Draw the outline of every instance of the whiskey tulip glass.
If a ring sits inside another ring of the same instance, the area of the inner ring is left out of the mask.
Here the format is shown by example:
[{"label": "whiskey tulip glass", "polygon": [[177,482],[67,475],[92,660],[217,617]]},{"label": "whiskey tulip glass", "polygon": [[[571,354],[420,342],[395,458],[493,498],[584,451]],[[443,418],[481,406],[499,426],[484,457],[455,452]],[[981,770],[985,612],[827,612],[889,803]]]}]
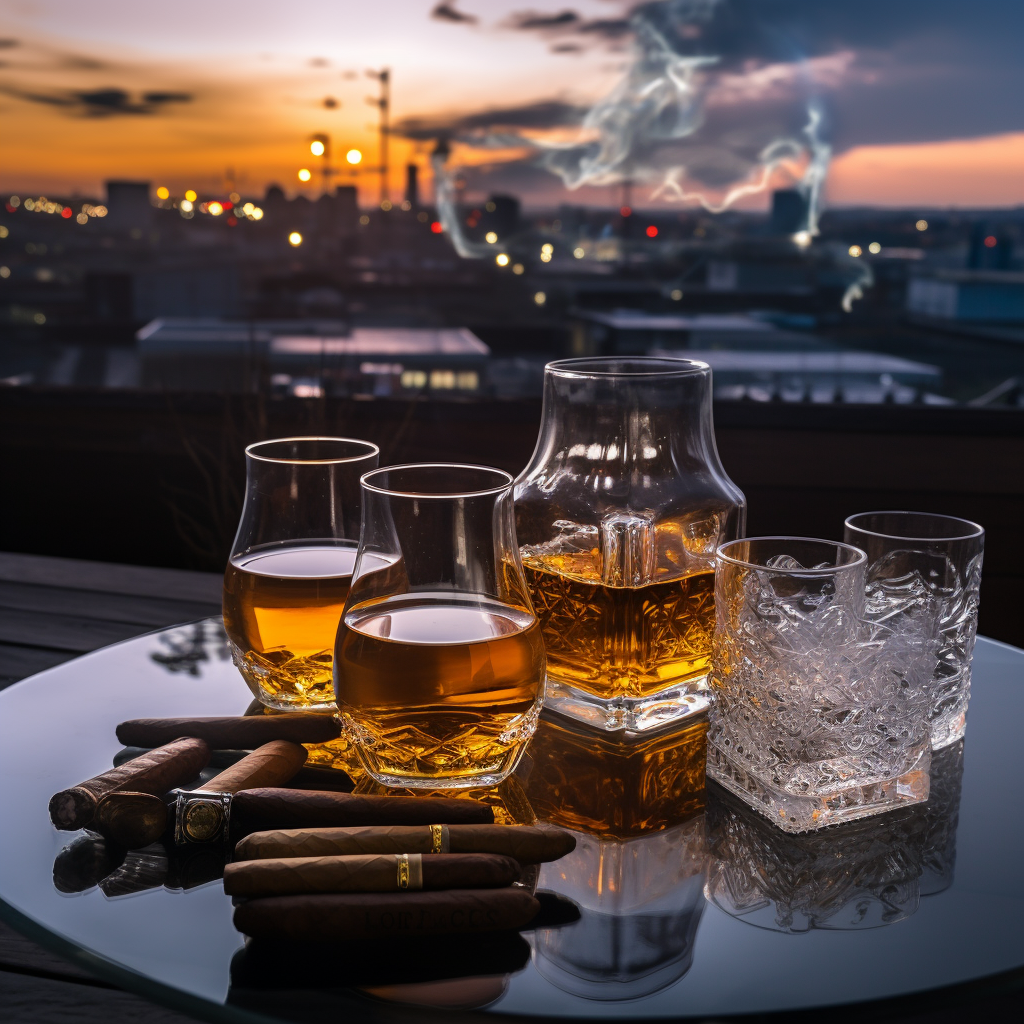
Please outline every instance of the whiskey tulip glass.
[{"label": "whiskey tulip glass", "polygon": [[262,441],[246,448],[247,484],[242,514],[224,578],[223,613],[234,661],[252,692],[266,707],[281,710],[334,710],[332,667],[334,641],[355,563],[360,520],[360,475],[377,466],[378,448],[368,441],[329,437],[295,437]]},{"label": "whiskey tulip glass", "polygon": [[845,540],[863,549],[867,555],[867,617],[902,630],[912,630],[936,642],[937,650],[930,688],[929,721],[933,751],[954,743],[964,735],[970,693],[971,663],[976,636],[985,532],[979,524],[949,516],[915,512],[891,511],[856,514],[845,521]]},{"label": "whiskey tulip glass", "polygon": [[363,523],[351,589],[337,637],[335,660],[335,695],[346,738],[354,743],[366,772],[383,785],[424,789],[467,788],[498,784],[513,770],[535,729],[543,698],[545,656],[540,630],[528,593],[516,541],[510,474],[487,467],[453,464],[415,464],[378,469],[362,477]]},{"label": "whiskey tulip glass", "polygon": [[520,548],[534,606],[541,621],[548,662],[547,703],[553,710],[604,730],[643,731],[704,711],[709,701],[707,678],[714,621],[714,556],[719,543],[744,534],[745,498],[724,472],[717,451],[712,420],[711,370],[705,363],[678,358],[570,358],[546,366],[542,420],[535,453],[515,485],[516,522]]},{"label": "whiskey tulip glass", "polygon": [[767,537],[734,541],[719,548],[716,584],[716,627],[711,676],[715,700],[711,708],[708,745],[708,776],[788,832],[802,832],[920,802],[928,799],[930,752],[926,682],[931,670],[933,648],[919,636],[864,620],[866,554],[852,545],[807,538]]}]

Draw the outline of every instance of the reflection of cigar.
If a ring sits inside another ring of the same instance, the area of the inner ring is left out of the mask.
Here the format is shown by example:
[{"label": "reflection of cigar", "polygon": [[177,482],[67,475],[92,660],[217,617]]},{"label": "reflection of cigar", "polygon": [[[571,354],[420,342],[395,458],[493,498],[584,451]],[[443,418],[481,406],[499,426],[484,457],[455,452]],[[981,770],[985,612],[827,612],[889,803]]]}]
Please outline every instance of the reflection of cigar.
[{"label": "reflection of cigar", "polygon": [[[318,962],[330,964],[330,970],[309,972],[301,967],[309,958],[309,944],[263,939],[250,939],[231,961],[230,976],[232,990],[335,989],[345,987],[425,982],[478,975],[500,975],[513,973],[525,967],[530,958],[530,947],[517,931],[492,932],[484,943],[474,935],[451,935],[444,943],[426,944],[417,938],[390,937],[377,941],[338,942],[337,937],[317,947]],[[258,1008],[266,1013],[266,1003]],[[229,995],[229,1002],[237,1001]]]},{"label": "reflection of cigar", "polygon": [[[447,824],[488,823],[494,821],[491,807],[470,799],[419,797],[366,796],[329,792],[301,791],[267,788],[240,793],[233,803],[232,816],[233,829],[238,836],[267,829],[408,824],[425,826],[438,822]],[[355,850],[329,852],[417,852],[413,850]]]},{"label": "reflection of cigar", "polygon": [[169,863],[167,849],[161,844],[155,843],[143,849],[134,850],[129,853],[120,867],[99,882],[99,887],[105,896],[110,898],[138,893],[159,887],[163,884],[167,876]]},{"label": "reflection of cigar", "polygon": [[54,826],[61,830],[76,830],[86,826],[93,819],[98,802],[102,797],[119,789],[129,789],[135,792],[157,795],[189,782],[196,777],[209,760],[210,754],[209,747],[202,739],[182,738],[147,753],[100,775],[54,795],[49,802],[49,813]]},{"label": "reflection of cigar", "polygon": [[329,714],[292,713],[276,716],[140,719],[123,722],[117,726],[116,737],[125,746],[152,747],[166,743],[177,737],[187,736],[201,738],[213,749],[252,749],[275,739],[286,740],[298,743],[316,743],[325,742],[340,737],[340,724],[335,716]]},{"label": "reflection of cigar", "polygon": [[96,885],[119,866],[125,858],[126,851],[115,846],[100,836],[87,834],[78,837],[58,854],[53,864],[53,879],[55,888],[62,893],[84,892]]},{"label": "reflection of cigar", "polygon": [[454,825],[284,829],[255,833],[241,840],[235,850],[235,860],[363,854],[404,853],[491,853],[513,857],[523,865],[556,860],[575,849],[575,837],[562,829],[521,826],[452,824]]},{"label": "reflection of cigar", "polygon": [[498,888],[510,885],[519,875],[519,864],[511,858],[489,854],[457,854],[444,857],[427,857],[415,853],[370,855],[261,859],[225,865],[224,888],[228,895],[251,897],[310,893],[383,892],[456,889]]},{"label": "reflection of cigar", "polygon": [[265,744],[212,779],[202,789],[189,792],[178,790],[175,794],[175,843],[204,842],[228,839],[230,829],[233,797],[243,790],[283,784],[295,776],[306,760],[307,752],[301,745],[285,740],[274,740]]},{"label": "reflection of cigar", "polygon": [[307,939],[322,940],[344,935],[350,939],[492,931],[521,928],[528,924],[540,908],[538,902],[522,889],[505,888],[492,890],[459,890],[390,894],[368,893],[279,896],[249,900],[235,909],[234,926],[247,935],[294,940]]}]

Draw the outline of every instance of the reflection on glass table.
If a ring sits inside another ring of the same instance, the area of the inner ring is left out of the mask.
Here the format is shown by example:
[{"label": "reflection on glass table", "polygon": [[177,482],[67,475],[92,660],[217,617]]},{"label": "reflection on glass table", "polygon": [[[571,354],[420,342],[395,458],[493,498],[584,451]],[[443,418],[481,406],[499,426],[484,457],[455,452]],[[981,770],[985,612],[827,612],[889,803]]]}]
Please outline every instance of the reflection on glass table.
[{"label": "reflection on glass table", "polygon": [[710,862],[706,892],[709,901],[728,914],[755,926],[785,932],[803,932],[813,929],[842,930],[882,927],[904,920],[917,912],[921,897],[943,891],[952,885],[963,766],[963,740],[933,754],[931,773],[931,795],[928,802],[871,819],[841,825],[815,833],[786,834],[716,785],[709,786],[707,820]]},{"label": "reflection on glass table", "polygon": [[703,895],[705,852],[703,802],[706,725],[702,722],[628,743],[545,714],[529,751],[530,763],[524,767],[526,792],[540,820],[574,830],[578,845],[572,854],[542,869],[540,885],[567,895],[579,905],[583,919],[575,927],[536,931],[535,962],[539,973],[564,992],[589,999],[624,1000],[652,994],[678,981],[691,966],[695,934],[705,903]]}]

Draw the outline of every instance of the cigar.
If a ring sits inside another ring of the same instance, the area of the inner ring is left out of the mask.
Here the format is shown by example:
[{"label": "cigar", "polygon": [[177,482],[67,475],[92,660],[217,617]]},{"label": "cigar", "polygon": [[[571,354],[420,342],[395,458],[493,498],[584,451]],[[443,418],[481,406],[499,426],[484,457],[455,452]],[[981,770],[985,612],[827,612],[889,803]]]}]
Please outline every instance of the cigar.
[{"label": "cigar", "polygon": [[234,913],[234,925],[244,934],[257,938],[318,941],[343,935],[350,940],[356,939],[498,931],[525,927],[537,915],[540,904],[522,889],[504,888],[492,890],[457,890],[389,894],[367,893],[276,896],[249,900],[237,907]]},{"label": "cigar", "polygon": [[127,850],[136,850],[157,842],[166,832],[169,817],[167,805],[163,797],[150,794],[123,790],[119,790],[104,796],[98,803],[91,827]]},{"label": "cigar", "polygon": [[[489,823],[493,821],[493,809],[477,801],[466,799],[421,797],[366,796],[332,792],[298,791],[277,788],[253,789],[237,795],[233,803],[232,818],[234,834],[239,837],[252,832],[274,829],[407,824],[411,825]],[[418,852],[414,850],[355,850],[346,852]]]},{"label": "cigar", "polygon": [[121,789],[154,795],[163,794],[194,779],[209,761],[210,751],[207,743],[200,739],[186,737],[167,744],[53,796],[49,804],[50,819],[57,829],[72,831],[85,827],[93,820],[100,798]]},{"label": "cigar", "polygon": [[55,888],[60,892],[69,894],[83,892],[97,885],[104,878],[119,867],[126,857],[126,851],[116,846],[101,836],[88,833],[79,837],[62,849],[55,859],[53,867],[53,880]]},{"label": "cigar", "polygon": [[176,790],[171,794],[174,804],[174,839],[176,844],[228,841],[231,830],[232,801],[235,795],[243,790],[284,784],[296,775],[307,759],[307,751],[301,745],[285,740],[273,740],[263,745],[213,778],[201,789],[190,791]]},{"label": "cigar", "polygon": [[412,826],[280,829],[254,833],[242,839],[235,848],[235,860],[365,854],[408,853],[493,853],[512,857],[522,864],[534,864],[556,860],[575,849],[576,840],[568,831],[548,827],[463,824]]},{"label": "cigar", "polygon": [[[426,944],[415,938],[392,937],[354,942],[338,941],[337,936],[317,947],[319,963],[330,964],[330,970],[310,972],[302,967],[309,959],[309,943],[282,941],[270,938],[250,939],[233,957],[230,967],[231,993],[238,994],[247,990],[263,992],[320,989],[332,989],[406,983],[420,983],[474,976],[512,974],[524,968],[530,960],[531,948],[518,931],[499,931],[488,935],[485,942],[475,935],[451,935],[444,943]],[[268,1012],[265,1002],[257,1007],[262,1014]],[[229,993],[228,1003],[239,1001]]]},{"label": "cigar", "polygon": [[493,888],[508,886],[519,876],[520,866],[513,858],[489,854],[456,854],[445,857],[424,857],[421,853],[260,859],[229,864],[224,868],[224,890],[229,896],[258,897],[312,893],[344,893]]},{"label": "cigar", "polygon": [[286,740],[298,743],[320,743],[339,738],[341,729],[340,723],[334,715],[299,712],[274,716],[138,719],[121,722],[116,729],[117,740],[126,746],[153,747],[166,743],[177,737],[188,736],[202,739],[213,749],[253,749],[273,740]]}]

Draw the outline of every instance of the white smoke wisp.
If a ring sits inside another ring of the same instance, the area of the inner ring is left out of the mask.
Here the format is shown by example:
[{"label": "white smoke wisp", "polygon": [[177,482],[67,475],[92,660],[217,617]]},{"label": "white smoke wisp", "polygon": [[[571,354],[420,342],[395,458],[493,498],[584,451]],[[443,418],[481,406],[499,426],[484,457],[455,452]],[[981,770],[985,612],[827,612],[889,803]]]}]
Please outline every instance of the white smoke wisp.
[{"label": "white smoke wisp", "polygon": [[[829,60],[767,62],[754,54],[698,52],[713,47],[719,16],[728,21],[729,0],[655,0],[636,9],[631,18],[633,41],[630,62],[617,86],[590,108],[572,138],[557,138],[510,129],[465,135],[452,140],[479,151],[515,148],[533,153],[532,162],[556,174],[571,192],[586,186],[640,185],[650,187],[649,199],[699,206],[712,213],[721,213],[745,198],[790,181],[804,196],[805,218],[792,238],[805,246],[816,234],[832,149],[822,138],[823,111],[812,95],[815,77],[842,74],[849,54]],[[439,218],[460,255],[489,256],[495,249],[467,239],[458,215],[454,182],[458,172],[446,164],[446,150],[434,163]]]}]

